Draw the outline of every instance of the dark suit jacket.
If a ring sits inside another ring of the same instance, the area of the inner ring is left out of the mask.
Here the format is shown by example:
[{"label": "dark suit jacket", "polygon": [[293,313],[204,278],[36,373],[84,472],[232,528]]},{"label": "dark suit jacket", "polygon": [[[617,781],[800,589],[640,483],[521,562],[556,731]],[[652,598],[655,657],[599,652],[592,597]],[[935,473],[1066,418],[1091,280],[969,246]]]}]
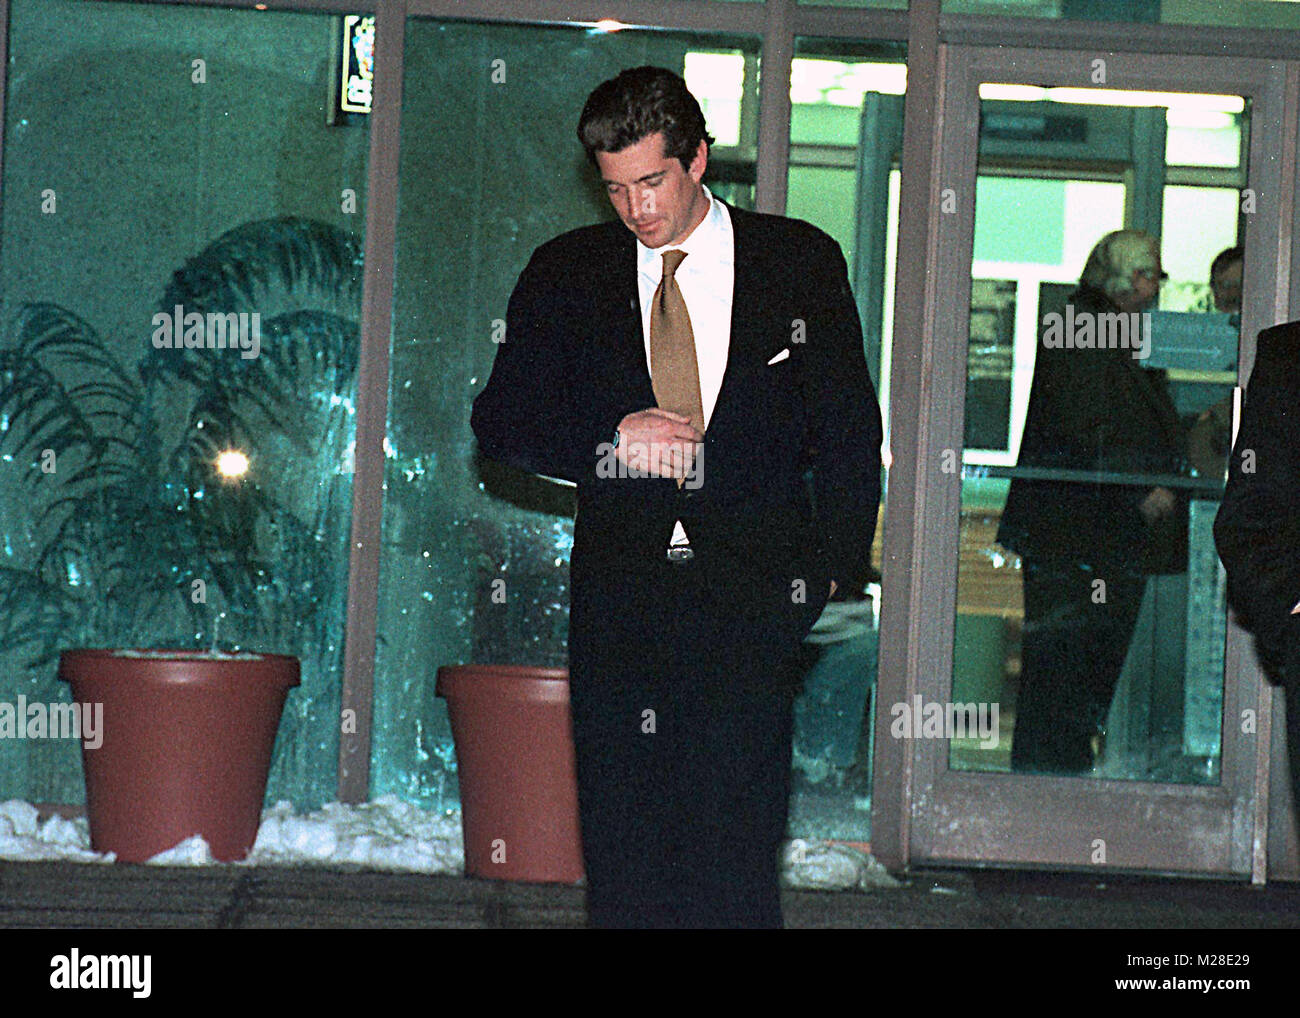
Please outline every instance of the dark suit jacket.
[{"label": "dark suit jacket", "polygon": [[1214,529],[1217,549],[1226,569],[1229,601],[1241,625],[1255,635],[1257,652],[1270,682],[1300,688],[1300,615],[1290,615],[1291,608],[1300,600],[1300,321],[1267,328],[1258,338],[1257,356],[1246,392],[1239,434],[1230,460],[1229,479]]},{"label": "dark suit jacket", "polygon": [[[865,361],[861,330],[843,256],[831,237],[805,222],[728,207],[734,232],[735,271],[730,342],[724,380],[704,438],[700,487],[679,489],[673,478],[598,477],[597,468],[623,416],[657,405],[646,362],[639,301],[635,236],[619,221],[576,229],[539,247],[521,275],[509,303],[506,333],[487,385],[474,402],[471,423],[483,454],[528,471],[576,481],[578,507],[571,564],[573,603],[571,630],[587,617],[578,604],[632,590],[651,563],[662,563],[677,518],[682,521],[710,585],[729,609],[754,618],[768,617],[789,638],[805,636],[826,601],[830,580],[859,586],[867,582],[880,490],[881,415]],[[792,613],[791,582],[806,581],[807,606]],[[771,358],[788,348],[789,356],[769,366]]]},{"label": "dark suit jacket", "polygon": [[[1018,466],[1121,473],[1184,473],[1185,437],[1162,372],[1144,368],[1131,349],[1082,349],[1048,348],[1039,343]],[[1187,507],[1179,492],[1177,512],[1153,526],[1147,524],[1138,507],[1154,485],[1123,485],[1016,478],[1011,483],[997,541],[1027,559],[1129,564],[1148,572],[1180,572],[1186,569]],[[1114,313],[1119,310],[1101,291],[1081,286],[1070,298],[1076,315]]]}]

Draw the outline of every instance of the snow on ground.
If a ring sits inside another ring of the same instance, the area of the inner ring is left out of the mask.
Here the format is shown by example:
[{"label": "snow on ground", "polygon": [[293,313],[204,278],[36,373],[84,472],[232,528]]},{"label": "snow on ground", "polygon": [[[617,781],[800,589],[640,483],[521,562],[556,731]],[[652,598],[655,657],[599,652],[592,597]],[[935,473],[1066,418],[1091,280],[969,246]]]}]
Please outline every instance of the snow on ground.
[{"label": "snow on ground", "polygon": [[87,821],[83,818],[68,820],[55,815],[40,823],[37,807],[18,799],[0,803],[0,859],[11,859],[37,861],[48,860],[65,860],[89,862],[112,861],[112,855],[101,855],[90,851]]},{"label": "snow on ground", "polygon": [[462,874],[464,867],[462,828],[459,811],[448,814],[423,810],[392,795],[385,795],[371,802],[354,806],[331,802],[315,813],[298,816],[288,802],[282,801],[264,812],[259,834],[249,861],[254,864],[358,864],[368,868],[449,874]]},{"label": "snow on ground", "polygon": [[[422,810],[390,794],[361,805],[328,804],[313,813],[297,814],[286,800],[264,810],[257,838],[249,857],[236,865],[357,865],[369,869],[452,874],[463,873],[463,840],[459,813],[445,814]],[[29,860],[114,861],[114,855],[91,852],[88,819],[79,816],[70,820],[55,816],[40,823],[36,807],[19,799],[0,803],[0,859]],[[197,834],[148,861],[160,865],[205,865],[215,863],[204,839]]]},{"label": "snow on ground", "polygon": [[[427,812],[390,794],[359,806],[331,803],[314,812],[297,815],[285,800],[264,811],[257,839],[249,858],[234,865],[353,865],[364,869],[460,875],[465,871],[460,813]],[[114,855],[91,852],[87,818],[65,819],[54,815],[41,822],[36,807],[19,799],[0,803],[0,860],[114,862]],[[864,889],[897,884],[878,862],[864,853],[845,845],[797,840],[784,847],[782,872],[788,887],[825,890]],[[204,838],[196,835],[149,861],[159,865],[204,865],[215,864]]]},{"label": "snow on ground", "polygon": [[869,890],[875,887],[896,887],[900,885],[876,859],[866,853],[847,845],[830,842],[807,842],[797,839],[784,846],[782,854],[782,876],[787,887],[812,890]]}]

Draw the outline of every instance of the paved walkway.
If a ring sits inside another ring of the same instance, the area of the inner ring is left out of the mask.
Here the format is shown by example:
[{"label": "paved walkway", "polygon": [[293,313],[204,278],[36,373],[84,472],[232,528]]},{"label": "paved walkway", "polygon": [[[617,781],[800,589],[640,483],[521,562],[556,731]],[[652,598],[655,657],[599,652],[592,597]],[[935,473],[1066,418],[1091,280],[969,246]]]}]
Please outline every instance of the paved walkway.
[{"label": "paved walkway", "polygon": [[[405,928],[480,929],[581,928],[586,920],[582,888],[324,868],[221,866],[186,868],[100,864],[0,862],[0,928],[201,929]],[[784,904],[787,928],[795,929],[1267,929],[1300,928],[1300,884],[1272,884],[1260,889],[1243,883],[1112,877],[1101,883],[1096,874],[1068,875],[997,871],[955,871],[915,874],[896,888],[843,892],[786,891]]]}]

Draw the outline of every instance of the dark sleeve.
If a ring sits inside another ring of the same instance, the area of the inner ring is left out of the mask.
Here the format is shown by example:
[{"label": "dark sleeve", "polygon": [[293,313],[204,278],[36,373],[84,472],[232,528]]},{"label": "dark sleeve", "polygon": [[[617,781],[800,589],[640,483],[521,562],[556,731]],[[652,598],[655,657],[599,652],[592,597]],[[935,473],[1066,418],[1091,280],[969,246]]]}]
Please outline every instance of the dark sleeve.
[{"label": "dark sleeve", "polygon": [[550,259],[539,248],[521,274],[508,304],[504,342],[500,343],[487,385],[474,401],[470,423],[483,455],[526,471],[576,482],[593,472],[601,443],[610,443],[618,421],[600,421],[584,415],[573,399],[575,366],[580,362],[572,325],[576,308],[572,295],[566,293]]},{"label": "dark sleeve", "polygon": [[1226,570],[1228,599],[1241,625],[1256,635],[1256,646],[1265,669],[1275,679],[1289,649],[1300,634],[1300,617],[1289,614],[1300,599],[1300,543],[1296,529],[1300,520],[1300,476],[1296,449],[1300,434],[1297,424],[1296,387],[1290,375],[1296,368],[1287,346],[1261,336],[1256,364],[1247,387],[1239,435],[1230,459],[1228,484],[1214,527],[1215,543]]},{"label": "dark sleeve", "polygon": [[864,587],[871,573],[871,554],[880,496],[882,425],[879,405],[868,370],[857,308],[849,284],[846,263],[837,243],[826,234],[818,234],[820,247],[807,262],[817,270],[808,272],[805,366],[802,381],[810,431],[809,442],[815,452],[812,468],[813,486],[821,549],[828,557],[833,577],[843,586]]}]

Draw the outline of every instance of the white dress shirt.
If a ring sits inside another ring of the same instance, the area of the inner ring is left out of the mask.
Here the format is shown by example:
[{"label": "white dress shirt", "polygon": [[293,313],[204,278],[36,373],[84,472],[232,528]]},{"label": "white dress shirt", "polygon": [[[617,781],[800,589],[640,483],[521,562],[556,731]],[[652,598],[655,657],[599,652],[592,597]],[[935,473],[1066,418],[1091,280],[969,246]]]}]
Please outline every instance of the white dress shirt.
[{"label": "white dress shirt", "polygon": [[[687,253],[675,274],[691,323],[699,372],[702,404],[706,428],[716,404],[727,362],[734,283],[734,233],[726,207],[703,187],[710,208],[704,219],[681,243],[650,249],[637,240],[639,293],[647,366],[650,367],[650,318],[654,294],[662,278],[662,255],[668,250],[681,250]],[[685,543],[687,539],[682,523],[677,520],[671,544]]]}]

